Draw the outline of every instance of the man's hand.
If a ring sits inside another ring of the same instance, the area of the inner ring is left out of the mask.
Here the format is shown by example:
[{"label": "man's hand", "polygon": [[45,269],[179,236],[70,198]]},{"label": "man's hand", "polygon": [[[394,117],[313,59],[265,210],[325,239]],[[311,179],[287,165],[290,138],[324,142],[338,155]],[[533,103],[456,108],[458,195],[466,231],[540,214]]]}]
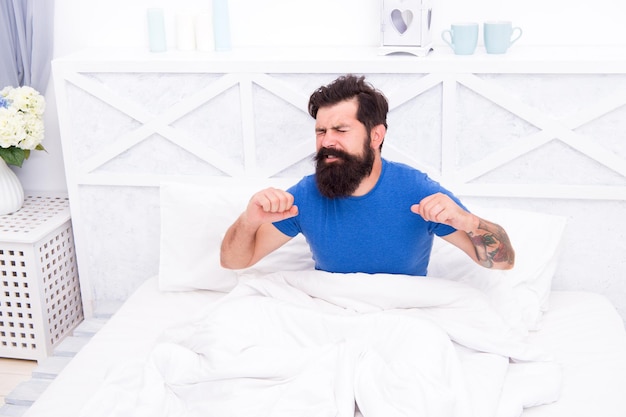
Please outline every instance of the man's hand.
[{"label": "man's hand", "polygon": [[256,228],[265,223],[271,223],[293,217],[298,214],[298,208],[294,204],[294,197],[286,191],[273,188],[267,188],[253,195],[248,204],[245,214],[245,220],[252,227]]},{"label": "man's hand", "polygon": [[447,195],[442,193],[437,193],[426,197],[417,204],[411,205],[411,211],[421,216],[424,220],[448,225],[462,231],[470,232],[478,227],[479,219],[475,216],[465,210]]}]

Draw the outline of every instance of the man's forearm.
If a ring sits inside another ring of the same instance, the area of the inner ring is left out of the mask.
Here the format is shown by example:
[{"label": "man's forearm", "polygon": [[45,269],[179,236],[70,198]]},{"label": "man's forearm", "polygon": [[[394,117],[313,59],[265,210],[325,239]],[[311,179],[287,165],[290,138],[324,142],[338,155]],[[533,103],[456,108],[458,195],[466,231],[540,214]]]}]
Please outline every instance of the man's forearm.
[{"label": "man's forearm", "polygon": [[221,245],[220,258],[220,263],[224,268],[233,269],[241,269],[249,266],[251,260],[254,254],[256,232],[258,229],[253,228],[245,224],[241,216],[237,220],[227,231]]},{"label": "man's forearm", "polygon": [[484,267],[496,269],[510,269],[514,266],[515,254],[506,231],[501,226],[479,218],[478,226],[474,230],[467,232],[470,239],[475,248],[478,261]]}]

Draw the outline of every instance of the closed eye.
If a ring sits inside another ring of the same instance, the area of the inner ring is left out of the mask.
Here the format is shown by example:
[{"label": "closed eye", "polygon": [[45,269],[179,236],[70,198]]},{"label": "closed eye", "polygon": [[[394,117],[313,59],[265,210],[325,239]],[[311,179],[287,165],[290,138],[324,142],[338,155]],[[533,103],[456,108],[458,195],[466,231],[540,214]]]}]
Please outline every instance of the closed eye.
[{"label": "closed eye", "polygon": [[[346,133],[350,131],[350,128],[347,126],[336,126],[338,127],[333,127],[329,129],[331,130],[338,133]],[[316,128],[315,130],[316,136],[321,136],[325,135],[328,131],[328,129],[324,128]]]}]

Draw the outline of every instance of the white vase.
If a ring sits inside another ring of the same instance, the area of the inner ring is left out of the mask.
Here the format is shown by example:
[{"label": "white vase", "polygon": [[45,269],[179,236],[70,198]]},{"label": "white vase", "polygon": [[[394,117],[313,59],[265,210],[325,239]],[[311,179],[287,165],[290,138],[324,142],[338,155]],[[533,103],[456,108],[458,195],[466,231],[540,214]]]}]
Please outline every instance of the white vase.
[{"label": "white vase", "polygon": [[19,210],[23,206],[24,200],[24,193],[22,185],[17,176],[6,163],[4,159],[0,158],[0,215],[10,214]]}]

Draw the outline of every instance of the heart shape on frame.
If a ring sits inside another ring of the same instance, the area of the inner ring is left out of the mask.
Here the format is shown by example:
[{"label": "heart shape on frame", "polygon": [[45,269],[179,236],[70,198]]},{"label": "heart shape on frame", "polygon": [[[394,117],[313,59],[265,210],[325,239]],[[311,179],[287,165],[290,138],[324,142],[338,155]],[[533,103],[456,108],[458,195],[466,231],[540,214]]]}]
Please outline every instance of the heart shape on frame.
[{"label": "heart shape on frame", "polygon": [[409,26],[410,26],[413,19],[413,14],[411,10],[407,10],[401,11],[398,9],[394,9],[391,13],[391,19],[393,24],[395,28],[401,35],[405,33]]}]

